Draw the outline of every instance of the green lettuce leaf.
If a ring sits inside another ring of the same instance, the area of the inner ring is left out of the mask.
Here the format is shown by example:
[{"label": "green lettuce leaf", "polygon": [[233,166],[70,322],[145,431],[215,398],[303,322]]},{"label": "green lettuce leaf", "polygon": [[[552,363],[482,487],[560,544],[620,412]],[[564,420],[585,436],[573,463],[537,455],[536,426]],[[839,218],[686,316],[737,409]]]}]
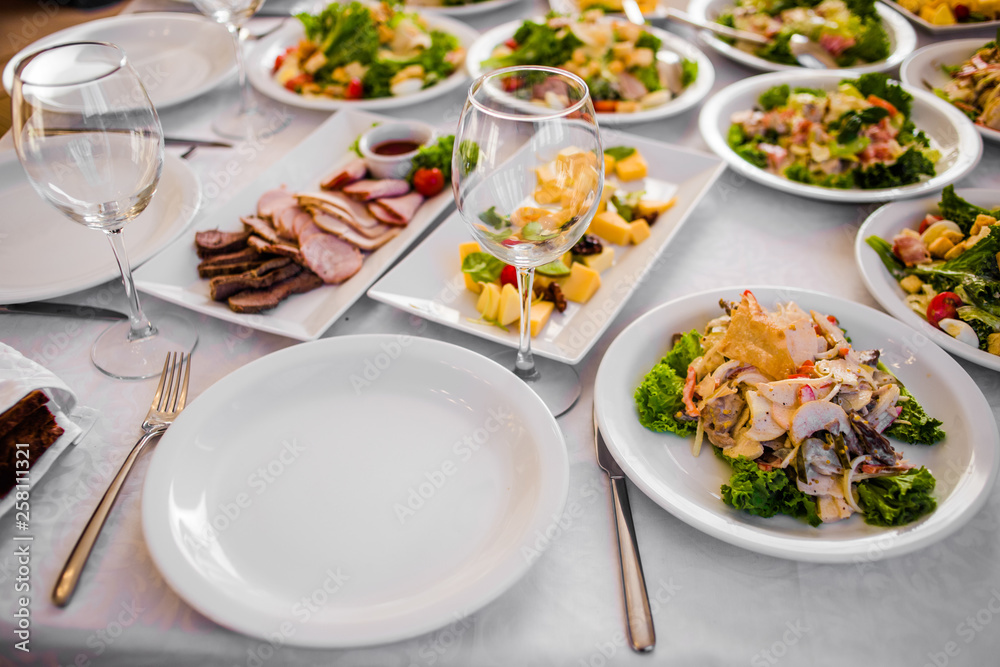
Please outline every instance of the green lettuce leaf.
[{"label": "green lettuce leaf", "polygon": [[497,281],[505,265],[502,261],[486,253],[480,252],[475,252],[466,256],[462,263],[462,272],[468,274],[474,281],[487,283]]},{"label": "green lettuce leaf", "polygon": [[683,410],[682,394],[688,366],[691,361],[703,353],[700,342],[701,336],[697,329],[684,334],[673,347],[647,374],[635,392],[634,397],[639,415],[640,423],[647,428],[659,432],[669,431],[681,436],[693,435],[696,430],[696,421],[681,421],[676,418],[677,413]]},{"label": "green lettuce leaf", "polygon": [[871,525],[884,526],[898,526],[908,524],[936,509],[936,501],[931,495],[936,483],[931,473],[926,468],[922,467],[897,476],[874,478],[861,481],[856,486],[859,495],[858,504],[865,513],[865,522]]},{"label": "green lettuce leaf", "polygon": [[736,459],[728,459],[733,470],[729,483],[721,487],[723,501],[734,508],[744,510],[756,516],[771,517],[780,513],[803,519],[813,526],[818,526],[821,522],[817,512],[816,502],[809,496],[800,491],[793,480],[784,469],[776,469],[768,471],[761,470],[754,461],[742,456]]}]

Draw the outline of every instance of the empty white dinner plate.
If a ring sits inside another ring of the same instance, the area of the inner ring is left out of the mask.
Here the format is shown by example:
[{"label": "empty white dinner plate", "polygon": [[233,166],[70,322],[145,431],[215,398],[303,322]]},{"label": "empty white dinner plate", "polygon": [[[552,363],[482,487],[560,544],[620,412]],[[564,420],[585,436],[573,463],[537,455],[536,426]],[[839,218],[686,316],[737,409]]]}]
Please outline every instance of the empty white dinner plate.
[{"label": "empty white dinner plate", "polygon": [[151,556],[169,584],[192,606],[221,625],[266,640],[312,647],[358,646],[389,642],[424,633],[472,613],[508,589],[538,558],[562,510],[568,487],[568,461],[564,441],[554,418],[526,384],[494,361],[450,344],[402,335],[343,336],[299,345],[263,357],[225,377],[195,399],[157,445],[144,485],[142,521]]},{"label": "empty white dinner plate", "polygon": [[46,47],[77,41],[104,41],[120,45],[140,77],[154,106],[160,108],[176,105],[197,97],[218,85],[235,71],[235,56],[231,39],[225,27],[206,17],[166,12],[121,15],[95,20],[58,31],[25,47],[12,58],[3,71],[3,86],[9,93],[12,88],[15,66],[22,57]]},{"label": "empty white dinner plate", "polygon": [[857,559],[898,556],[937,542],[963,526],[985,503],[996,480],[998,465],[998,430],[989,405],[978,386],[955,360],[927,339],[899,321],[866,306],[822,293],[784,287],[749,287],[761,304],[773,310],[777,302],[794,301],[806,311],[812,309],[837,318],[857,349],[880,349],[882,362],[909,389],[930,416],[941,420],[947,438],[931,446],[893,442],[893,447],[915,466],[926,466],[936,478],[937,510],[908,525],[888,528],[867,525],[860,515],[816,527],[784,515],[762,518],[725,505],[719,487],[729,481],[731,467],[715,455],[707,442],[697,458],[691,454],[691,439],[652,431],[640,425],[633,395],[645,376],[669,349],[672,334],[704,329],[708,321],[723,314],[719,300],[738,301],[745,287],[729,287],[694,294],[655,307],[623,330],[609,347],[601,363],[595,383],[595,411],[611,452],[629,478],[649,497],[679,519],[720,540],[767,555],[812,562],[853,562]]}]

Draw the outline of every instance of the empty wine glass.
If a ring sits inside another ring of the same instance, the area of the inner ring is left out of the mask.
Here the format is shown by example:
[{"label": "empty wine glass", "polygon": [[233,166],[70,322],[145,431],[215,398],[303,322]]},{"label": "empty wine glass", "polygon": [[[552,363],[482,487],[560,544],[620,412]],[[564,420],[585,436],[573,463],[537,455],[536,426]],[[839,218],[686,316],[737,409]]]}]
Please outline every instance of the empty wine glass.
[{"label": "empty wine glass", "polygon": [[166,351],[194,349],[198,335],[188,322],[175,316],[163,317],[155,327],[143,312],[133,282],[122,233],[124,226],[146,209],[156,189],[163,165],[163,137],[159,119],[139,78],[119,46],[98,42],[79,42],[50,47],[25,57],[16,65],[12,93],[12,120],[15,148],[30,183],[42,198],[76,223],[107,233],[121,272],[130,311],[129,321],[115,324],[99,336],[92,349],[92,360],[100,370],[114,377],[130,380],[159,374]]},{"label": "empty wine glass", "polygon": [[519,344],[512,370],[529,384],[556,416],[566,411],[579,398],[579,378],[571,366],[534,358],[531,351],[530,318],[535,268],[557,261],[582,237],[597,209],[604,180],[602,144],[587,86],[581,78],[561,70],[544,67],[515,67],[496,70],[477,79],[472,85],[459,122],[453,159],[452,183],[460,213],[477,241],[489,254],[516,269],[520,305]]},{"label": "empty wine glass", "polygon": [[265,0],[192,0],[201,12],[227,28],[233,40],[237,63],[241,98],[239,104],[216,117],[212,125],[213,130],[221,136],[237,139],[263,138],[272,135],[281,130],[288,124],[290,117],[286,114],[263,115],[258,107],[255,95],[248,82],[243,47],[244,35],[243,24],[256,13]]}]

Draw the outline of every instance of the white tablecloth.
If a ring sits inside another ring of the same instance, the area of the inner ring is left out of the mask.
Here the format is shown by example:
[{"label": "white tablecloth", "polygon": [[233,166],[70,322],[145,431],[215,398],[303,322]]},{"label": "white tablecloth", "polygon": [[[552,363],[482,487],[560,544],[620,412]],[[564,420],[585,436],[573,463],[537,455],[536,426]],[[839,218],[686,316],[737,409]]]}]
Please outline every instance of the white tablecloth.
[{"label": "white tablecloth", "polygon": [[[699,666],[926,665],[996,666],[1000,649],[1000,493],[993,489],[985,507],[969,523],[946,540],[905,557],[887,559],[876,550],[852,565],[815,565],[762,556],[708,537],[674,518],[632,486],[632,506],[658,638],[654,654],[639,656],[627,649],[608,483],[594,462],[591,413],[593,381],[603,353],[618,332],[645,311],[671,298],[712,287],[770,283],[817,289],[873,306],[852,258],[856,228],[876,206],[826,204],[772,191],[728,171],[724,174],[600,341],[578,367],[584,391],[577,405],[560,419],[570,458],[569,513],[553,543],[525,577],[491,605],[436,632],[391,645],[355,650],[325,651],[278,647],[225,630],[191,609],[166,585],[151,561],[140,530],[140,497],[147,460],[140,460],[114,510],[68,609],[56,609],[47,598],[59,568],[135,438],[156,381],[124,383],[102,376],[89,362],[89,346],[106,324],[27,316],[0,315],[0,338],[58,374],[101,417],[82,443],[66,452],[31,493],[31,654],[15,651],[12,625],[17,568],[12,516],[0,523],[0,660],[43,665],[360,665],[417,666],[670,664]],[[215,182],[220,193],[210,207],[228,199],[325,119],[324,113],[294,109],[291,126],[253,151],[197,150],[190,163],[205,183]],[[233,369],[296,342],[190,313],[201,333],[190,392],[195,397]],[[445,340],[489,355],[494,345],[363,298],[325,334],[410,333]],[[235,82],[197,100],[160,115],[169,134],[212,138],[207,125],[213,111],[236,100]],[[629,128],[629,132],[705,150],[694,113]],[[389,114],[455,123],[465,95],[458,91],[433,102]],[[988,143],[981,165],[959,185],[989,187],[1000,183],[1000,151]],[[61,300],[125,308],[120,286],[112,282]],[[480,31],[545,7],[524,2],[468,21]],[[1000,375],[960,360],[985,393],[996,415],[1000,400]],[[706,49],[717,70],[716,89],[753,74]],[[144,302],[171,312],[179,309],[146,296]],[[236,159],[239,174],[226,166]]]}]

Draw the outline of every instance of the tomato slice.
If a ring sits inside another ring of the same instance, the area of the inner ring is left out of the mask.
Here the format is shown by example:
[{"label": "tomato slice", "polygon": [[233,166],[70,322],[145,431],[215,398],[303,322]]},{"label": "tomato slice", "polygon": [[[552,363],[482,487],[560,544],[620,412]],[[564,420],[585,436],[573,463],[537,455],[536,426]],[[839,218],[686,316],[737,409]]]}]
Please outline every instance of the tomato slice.
[{"label": "tomato slice", "polygon": [[348,99],[360,99],[363,95],[363,89],[362,80],[353,77],[346,87],[345,96]]},{"label": "tomato slice", "polygon": [[596,100],[594,103],[595,112],[600,113],[614,113],[615,111],[617,102],[613,100]]},{"label": "tomato slice", "polygon": [[952,292],[941,292],[932,298],[927,308],[926,316],[928,321],[934,326],[938,328],[940,320],[948,318],[953,319],[957,319],[957,308],[963,305],[961,298],[956,294]]},{"label": "tomato slice", "polygon": [[413,186],[418,192],[426,197],[431,197],[441,192],[444,188],[445,183],[443,173],[440,168],[435,167],[433,168],[423,168],[417,169],[413,176]]},{"label": "tomato slice", "polygon": [[892,117],[898,112],[895,106],[885,100],[874,95],[868,95],[867,101],[874,106],[880,107],[886,109]]}]

